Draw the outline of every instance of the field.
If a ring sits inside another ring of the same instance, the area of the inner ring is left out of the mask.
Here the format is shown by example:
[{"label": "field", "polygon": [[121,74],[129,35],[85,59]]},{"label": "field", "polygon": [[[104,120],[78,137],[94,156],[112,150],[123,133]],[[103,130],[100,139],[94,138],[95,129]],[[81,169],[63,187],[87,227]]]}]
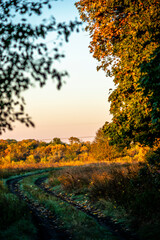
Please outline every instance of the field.
[{"label": "field", "polygon": [[[23,142],[7,144],[2,157],[0,175],[1,176],[0,187],[0,208],[1,212],[0,227],[0,239],[5,240],[22,239],[51,239],[54,235],[54,239],[106,239],[110,240],[123,239],[157,240],[160,233],[159,229],[160,219],[159,201],[160,199],[160,178],[158,160],[158,147],[151,149],[142,147],[137,145],[120,153],[114,149],[110,148],[110,159],[100,149],[99,153],[94,142],[94,147],[86,143],[73,143],[67,146],[63,145],[55,145],[51,144],[39,146],[27,148],[34,142],[29,141],[24,144],[26,144],[26,149],[22,148]],[[22,157],[22,153],[26,156],[24,160],[16,161],[15,155],[15,146],[22,147],[18,154]],[[37,151],[41,160],[36,161]],[[9,147],[12,147],[13,153],[7,151]],[[10,162],[5,161],[10,155]]]}]

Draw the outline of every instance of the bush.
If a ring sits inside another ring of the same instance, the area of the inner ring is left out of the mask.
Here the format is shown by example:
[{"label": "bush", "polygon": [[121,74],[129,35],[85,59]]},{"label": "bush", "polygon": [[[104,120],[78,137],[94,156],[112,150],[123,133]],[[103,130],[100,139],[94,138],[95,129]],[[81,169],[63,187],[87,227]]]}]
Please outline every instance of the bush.
[{"label": "bush", "polygon": [[145,220],[150,221],[148,220],[154,219],[155,215],[160,218],[159,201],[160,203],[160,174],[155,171],[151,170],[146,164],[142,167],[133,166],[131,167],[127,167],[124,171],[124,168],[116,168],[110,169],[109,173],[98,174],[94,174],[90,185],[89,194],[90,199],[93,201],[104,198],[104,199],[113,201],[118,205],[124,207],[126,211],[136,218],[137,222]]}]

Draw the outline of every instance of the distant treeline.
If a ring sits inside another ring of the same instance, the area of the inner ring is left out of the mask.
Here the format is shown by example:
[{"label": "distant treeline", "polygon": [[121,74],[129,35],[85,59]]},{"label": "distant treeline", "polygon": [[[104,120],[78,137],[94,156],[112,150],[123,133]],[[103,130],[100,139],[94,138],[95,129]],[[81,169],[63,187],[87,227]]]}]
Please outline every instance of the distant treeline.
[{"label": "distant treeline", "polygon": [[[114,150],[113,152],[113,147],[109,146],[108,141],[100,140],[96,140],[92,143],[88,142],[81,142],[77,137],[72,137],[69,139],[70,143],[69,144],[61,142],[60,138],[55,138],[49,143],[39,141],[32,139],[17,141],[13,139],[5,140],[0,140],[0,165],[8,164],[14,162],[18,162],[23,161],[26,163],[40,163],[49,162],[70,161],[75,160],[73,161],[81,160],[85,161],[88,160],[89,156],[94,158],[98,160],[106,160],[104,159],[110,160],[111,158],[116,156]],[[99,145],[101,141],[101,146]]]},{"label": "distant treeline", "polygon": [[109,146],[109,139],[105,138],[100,129],[97,133],[95,140],[91,143],[92,142],[81,142],[78,138],[74,137],[69,137],[69,144],[62,142],[60,138],[55,138],[50,142],[48,143],[32,139],[17,141],[13,139],[5,140],[0,140],[0,168],[3,168],[15,165],[26,164],[48,164],[73,162],[77,162],[77,161],[85,163],[85,162],[102,161],[118,161],[123,159],[127,161],[143,161],[144,157],[146,153],[149,149],[148,147],[143,147],[139,145],[134,145],[129,149],[124,149],[121,151],[115,146]]}]

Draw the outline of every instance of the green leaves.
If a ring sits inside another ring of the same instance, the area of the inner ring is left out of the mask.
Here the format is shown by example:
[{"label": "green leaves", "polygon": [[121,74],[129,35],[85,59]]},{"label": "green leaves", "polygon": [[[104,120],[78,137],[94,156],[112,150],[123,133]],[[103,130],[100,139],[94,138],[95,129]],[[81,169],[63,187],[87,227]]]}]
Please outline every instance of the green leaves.
[{"label": "green leaves", "polygon": [[153,54],[153,55],[150,56],[150,61],[148,62],[143,62],[141,65],[142,76],[139,81],[140,86],[143,87],[144,87],[144,96],[147,96],[148,98],[148,105],[150,105],[152,106],[151,117],[151,125],[153,125],[158,132],[157,136],[158,134],[159,136],[160,122],[160,104],[159,99],[160,79],[160,48],[157,48]]},{"label": "green leaves", "polygon": [[[106,133],[108,132],[111,138],[111,142],[122,145],[129,145],[132,141],[152,145],[155,139],[160,137],[159,114],[159,97],[158,93],[159,79],[159,49],[160,45],[159,41],[160,35],[160,13],[159,15],[160,2],[153,0],[147,1],[143,0],[139,1],[118,1],[114,0],[110,1],[96,0],[97,1],[81,0],[76,5],[80,13],[82,20],[87,22],[87,31],[89,31],[91,37],[90,50],[95,58],[99,61],[99,65],[97,69],[103,69],[107,76],[113,76],[116,89],[110,94],[109,99],[111,103],[110,111],[113,115],[112,121],[107,128]],[[153,57],[154,54],[158,56]]]}]

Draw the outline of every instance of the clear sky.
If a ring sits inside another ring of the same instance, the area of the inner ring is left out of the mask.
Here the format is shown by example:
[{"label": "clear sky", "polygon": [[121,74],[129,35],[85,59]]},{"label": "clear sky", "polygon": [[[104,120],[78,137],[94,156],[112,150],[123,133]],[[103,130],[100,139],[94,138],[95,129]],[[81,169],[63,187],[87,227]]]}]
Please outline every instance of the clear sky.
[{"label": "clear sky", "polygon": [[[15,127],[13,131],[8,131],[0,136],[0,138],[6,139],[9,138],[20,140],[24,139],[33,138],[38,140],[42,140],[46,139],[50,140],[55,137],[68,138],[72,136],[77,137],[95,136],[96,132],[105,122],[111,120],[111,116],[109,113],[109,109],[108,96],[109,88],[113,88],[114,85],[112,79],[105,76],[105,72],[101,71],[97,72],[96,67],[98,63],[89,52],[88,46],[90,41],[88,33],[82,30],[80,33],[73,33],[70,38],[70,42],[62,46],[66,56],[61,62],[58,67],[68,71],[70,76],[66,78],[66,84],[62,86],[61,90],[56,90],[56,83],[50,80],[43,88],[35,87],[25,92],[24,95],[26,102],[26,111],[31,117],[36,126],[35,128],[28,128],[21,124],[15,124]],[[78,12],[74,5],[75,0],[66,0],[60,1],[53,2],[53,7],[51,11],[58,21],[67,21],[78,17]],[[46,41],[52,40],[53,36],[50,33]],[[45,15],[48,16],[48,10],[46,10]],[[87,139],[85,140],[93,140],[93,138]],[[39,20],[35,18],[35,22]],[[47,44],[52,44],[51,41]]]}]

